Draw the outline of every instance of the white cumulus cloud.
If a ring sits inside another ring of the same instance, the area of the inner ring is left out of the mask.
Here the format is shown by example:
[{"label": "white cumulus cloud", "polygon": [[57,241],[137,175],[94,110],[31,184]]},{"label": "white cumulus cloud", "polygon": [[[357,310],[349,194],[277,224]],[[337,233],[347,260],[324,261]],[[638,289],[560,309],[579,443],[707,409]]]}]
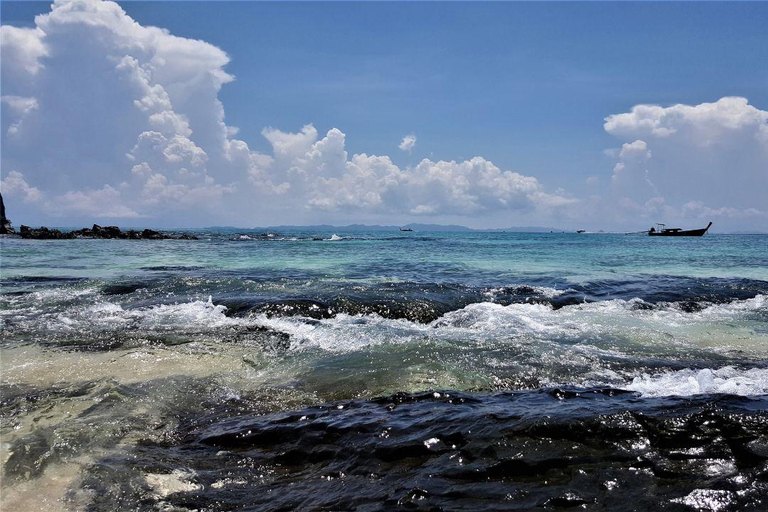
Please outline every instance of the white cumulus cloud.
[{"label": "white cumulus cloud", "polygon": [[628,112],[607,116],[604,127],[608,133],[626,141],[622,146],[613,169],[612,182],[615,194],[638,211],[657,216],[667,215],[674,216],[682,222],[689,220],[713,220],[755,216],[761,212],[768,212],[768,134],[768,113],[750,104],[745,97],[724,97],[715,102],[696,105],[681,104],[665,107],[654,105],[637,105]]},{"label": "white cumulus cloud", "polygon": [[410,153],[415,146],[417,141],[417,137],[413,134],[409,134],[404,137],[403,138],[398,146],[400,150]]},{"label": "white cumulus cloud", "polygon": [[210,200],[232,192],[234,182],[245,177],[256,156],[244,142],[232,139],[217,95],[222,85],[234,79],[223,69],[230,60],[224,51],[203,41],[174,36],[164,29],[143,26],[133,20],[114,2],[94,0],[56,0],[49,13],[35,17],[35,28],[2,27],[2,128],[3,166],[16,167],[33,186],[46,188],[49,212],[134,217],[140,212],[152,216],[174,215],[181,220],[217,207]]},{"label": "white cumulus cloud", "polygon": [[24,202],[36,202],[41,198],[41,194],[40,190],[29,185],[24,178],[23,174],[16,171],[11,171],[5,178],[0,181],[0,192],[7,194],[17,194],[22,198]]},{"label": "white cumulus cloud", "polygon": [[45,208],[52,210],[56,213],[63,210],[71,214],[82,214],[96,219],[105,218],[139,218],[140,214],[124,204],[121,191],[105,184],[102,188],[79,191],[71,191],[56,197],[52,202],[46,204]]},{"label": "white cumulus cloud", "polygon": [[384,213],[408,213],[416,215],[456,214],[469,215],[505,210],[528,212],[541,208],[550,209],[573,203],[574,200],[546,192],[536,178],[509,171],[503,171],[482,156],[463,161],[433,161],[426,158],[413,167],[400,168],[387,156],[357,154],[350,156],[346,150],[346,135],[337,128],[330,129],[322,139],[312,125],[306,125],[299,133],[288,133],[270,128],[262,133],[273,146],[273,156],[265,160],[254,175],[259,186],[285,179],[283,186],[291,192],[307,198],[305,208],[312,210],[333,211],[359,210]]}]

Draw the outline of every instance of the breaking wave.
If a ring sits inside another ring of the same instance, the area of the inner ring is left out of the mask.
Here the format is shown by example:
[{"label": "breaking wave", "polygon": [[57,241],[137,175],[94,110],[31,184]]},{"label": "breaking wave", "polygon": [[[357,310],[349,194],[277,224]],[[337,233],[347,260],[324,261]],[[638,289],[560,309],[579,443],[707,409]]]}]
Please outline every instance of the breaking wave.
[{"label": "breaking wave", "polygon": [[625,389],[637,392],[648,397],[679,396],[689,396],[705,394],[726,394],[743,396],[762,395],[768,394],[768,368],[754,368],[746,370],[740,370],[730,366],[717,369],[686,369],[678,371],[653,375],[644,374],[636,378],[630,383],[621,387]]},{"label": "breaking wave", "polygon": [[[106,350],[149,342],[170,345],[181,343],[203,342],[224,348],[227,343],[245,344],[257,350],[277,351],[297,361],[316,361],[328,358],[343,358],[352,374],[371,357],[402,358],[413,360],[413,368],[435,367],[427,373],[444,374],[459,389],[508,389],[556,386],[611,386],[634,391],[646,396],[687,395],[714,393],[753,395],[768,393],[768,370],[764,368],[768,336],[763,327],[768,311],[768,297],[764,295],[722,304],[707,304],[692,311],[675,303],[646,307],[644,300],[613,300],[556,307],[547,303],[512,303],[476,302],[448,312],[427,323],[373,313],[355,314],[322,310],[325,306],[304,302],[302,311],[282,315],[274,308],[267,313],[254,311],[233,315],[228,307],[212,299],[134,307],[104,299],[89,287],[61,296],[61,290],[37,292],[36,300],[59,300],[60,311],[29,308],[1,312],[8,339],[32,339],[45,346],[91,350]],[[536,289],[536,295],[555,297],[566,292],[550,289]]]}]

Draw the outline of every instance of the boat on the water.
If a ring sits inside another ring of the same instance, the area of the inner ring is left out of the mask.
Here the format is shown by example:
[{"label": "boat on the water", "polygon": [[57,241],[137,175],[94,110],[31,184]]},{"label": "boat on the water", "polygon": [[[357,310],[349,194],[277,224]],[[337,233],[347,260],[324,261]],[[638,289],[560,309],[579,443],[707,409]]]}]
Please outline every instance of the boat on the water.
[{"label": "boat on the water", "polygon": [[688,230],[684,230],[680,228],[666,228],[665,224],[657,223],[658,229],[652,227],[648,232],[649,236],[701,236],[705,234],[711,226],[713,222],[709,222],[706,228]]},{"label": "boat on the water", "polygon": [[414,231],[410,228],[400,228],[400,231],[403,232],[409,232]]}]

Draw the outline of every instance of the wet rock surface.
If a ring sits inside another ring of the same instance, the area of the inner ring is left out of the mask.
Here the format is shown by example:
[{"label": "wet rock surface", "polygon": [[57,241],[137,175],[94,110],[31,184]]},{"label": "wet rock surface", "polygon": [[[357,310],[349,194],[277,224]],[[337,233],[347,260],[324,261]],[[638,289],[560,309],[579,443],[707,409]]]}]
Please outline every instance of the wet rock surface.
[{"label": "wet rock surface", "polygon": [[[95,490],[103,504],[119,501],[139,509],[260,510],[556,510],[576,508],[598,510],[764,510],[768,499],[768,399],[719,395],[699,398],[640,399],[636,394],[608,389],[556,390],[476,395],[450,392],[402,393],[365,401],[347,401],[293,411],[248,415],[235,398],[181,425],[166,443],[143,443],[125,457],[99,461],[84,477],[84,484]],[[162,488],[152,482],[170,482]],[[235,410],[240,417],[228,417]]]}]

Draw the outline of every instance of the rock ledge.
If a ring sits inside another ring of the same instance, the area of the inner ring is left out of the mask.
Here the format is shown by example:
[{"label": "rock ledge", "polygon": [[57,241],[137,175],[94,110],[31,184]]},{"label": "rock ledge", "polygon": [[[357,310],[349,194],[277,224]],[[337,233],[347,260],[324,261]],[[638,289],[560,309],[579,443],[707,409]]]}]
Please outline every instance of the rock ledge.
[{"label": "rock ledge", "polygon": [[95,224],[90,228],[84,228],[79,230],[69,231],[61,231],[57,229],[50,229],[44,226],[37,228],[32,228],[22,224],[19,229],[18,234],[21,238],[30,239],[142,239],[160,240],[164,239],[197,240],[196,236],[187,234],[177,235],[172,235],[149,229],[140,230],[130,230],[122,231],[118,226],[107,226],[103,227]]}]

